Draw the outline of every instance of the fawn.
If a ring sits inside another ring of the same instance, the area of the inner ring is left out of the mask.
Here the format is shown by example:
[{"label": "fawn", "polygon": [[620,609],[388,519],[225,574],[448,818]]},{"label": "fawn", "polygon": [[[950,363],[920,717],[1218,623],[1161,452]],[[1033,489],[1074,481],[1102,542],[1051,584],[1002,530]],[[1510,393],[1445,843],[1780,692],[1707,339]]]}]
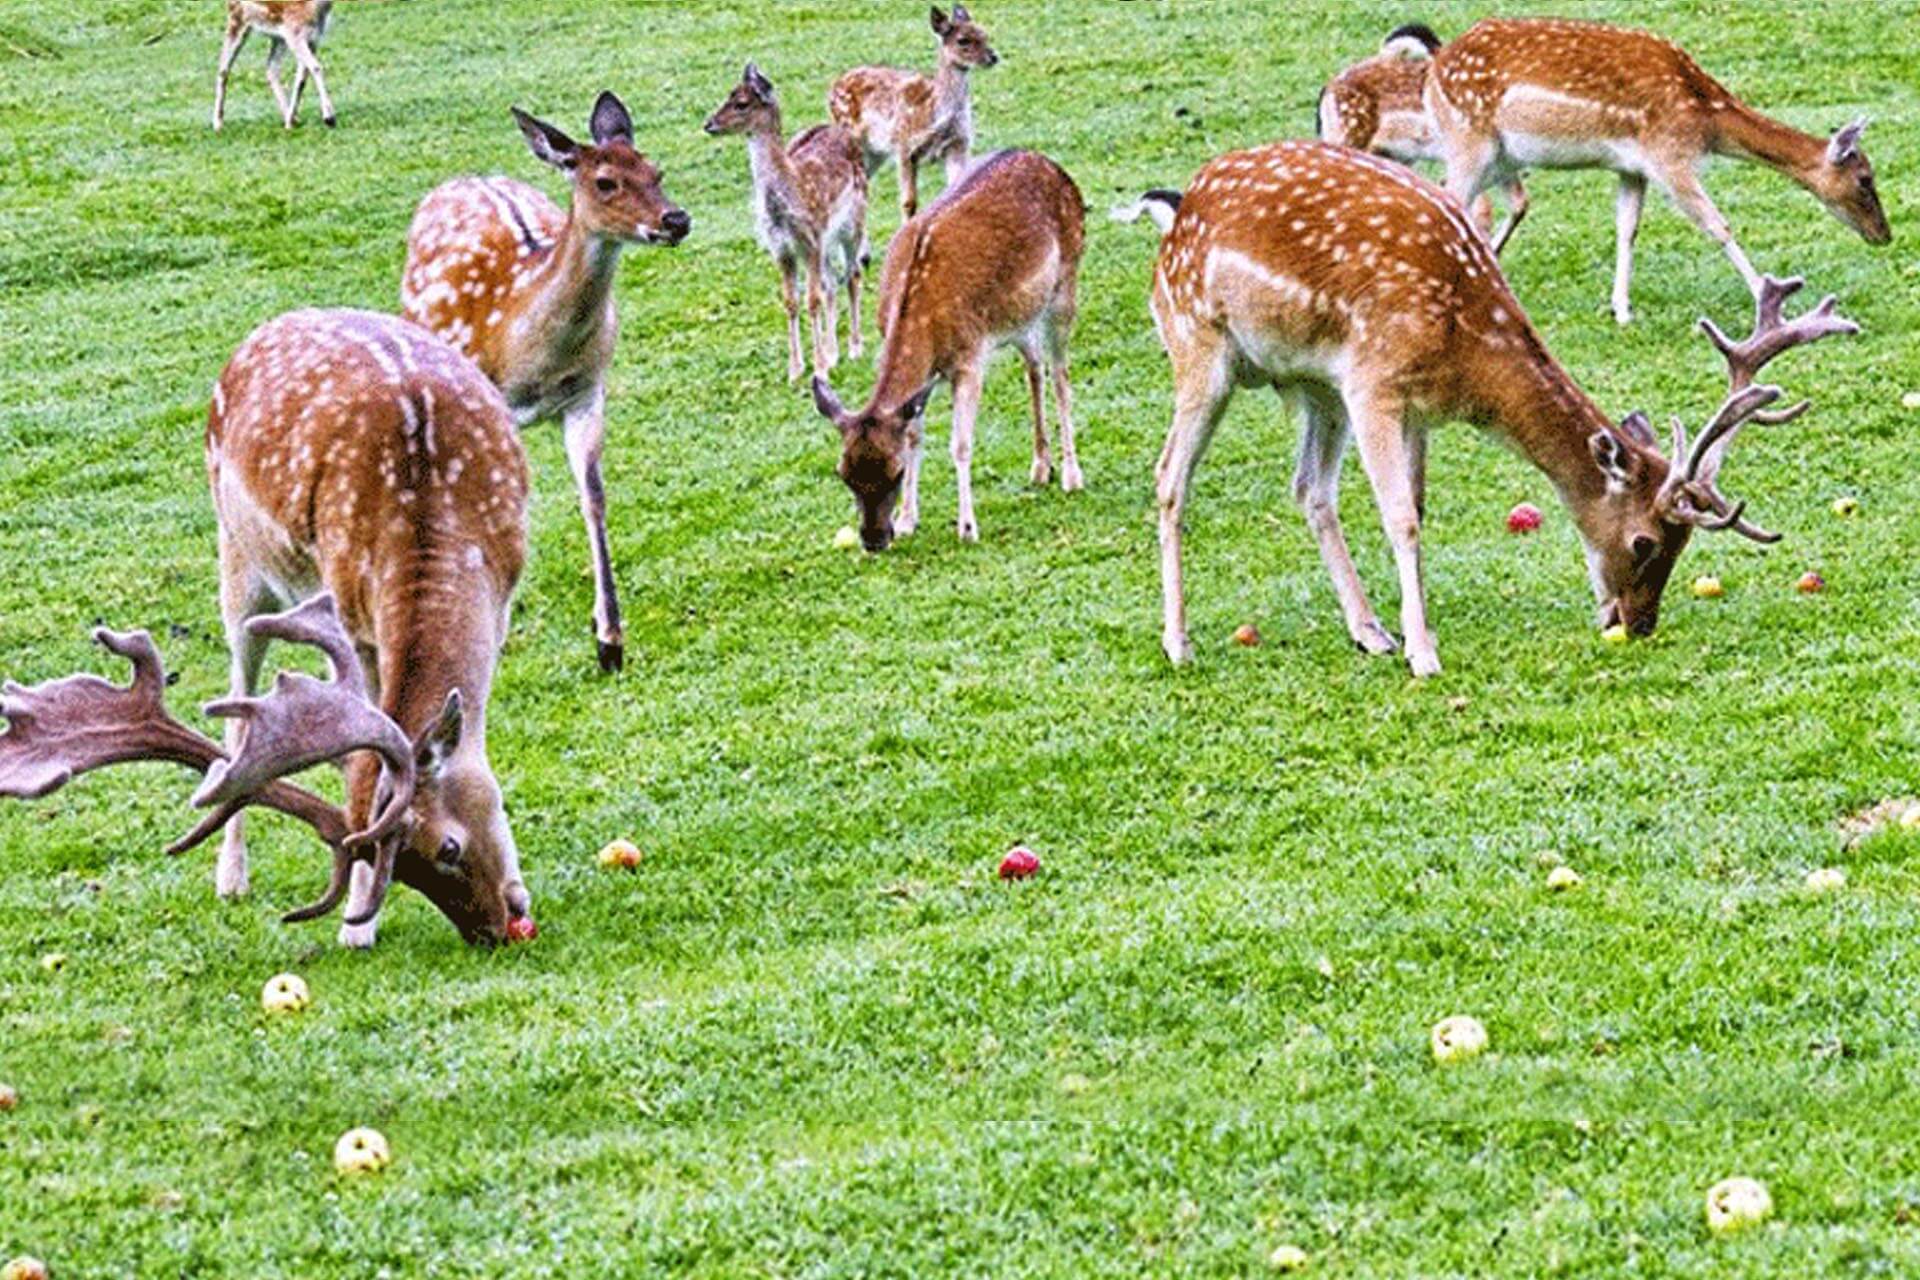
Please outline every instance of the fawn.
[{"label": "fawn", "polygon": [[[328,30],[334,0],[227,0],[225,37],[219,59],[212,123],[216,132],[223,128],[227,83],[235,60],[251,33],[259,30],[270,42],[265,74],[286,128],[292,130],[297,120],[299,105],[307,79],[312,78],[321,101],[323,121],[329,128],[336,125],[336,117],[315,51]],[[279,65],[290,49],[298,68],[290,98],[283,88],[279,76]]]}]

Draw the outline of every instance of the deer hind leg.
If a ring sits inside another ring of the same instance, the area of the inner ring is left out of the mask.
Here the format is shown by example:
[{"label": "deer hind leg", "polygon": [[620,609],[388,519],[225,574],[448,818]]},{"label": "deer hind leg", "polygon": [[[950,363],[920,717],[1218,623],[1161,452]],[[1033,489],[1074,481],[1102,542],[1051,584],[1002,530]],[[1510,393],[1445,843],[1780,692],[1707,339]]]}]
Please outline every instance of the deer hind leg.
[{"label": "deer hind leg", "polygon": [[917,210],[917,162],[911,150],[903,145],[896,153],[899,171],[900,205],[902,222],[912,218]]},{"label": "deer hind leg", "polygon": [[244,23],[234,24],[230,22],[224,40],[219,60],[216,81],[216,92],[213,109],[212,125],[216,132],[223,128],[225,99],[231,70],[250,34],[250,29]]},{"label": "deer hind leg", "polygon": [[321,66],[305,32],[296,31],[289,34],[288,43],[299,67],[299,76],[296,80],[293,103],[293,112],[297,115],[300,91],[306,77],[312,76],[321,104],[323,123],[330,128],[336,125],[335,112],[326,87]]},{"label": "deer hind leg", "polygon": [[947,187],[955,186],[965,175],[971,163],[968,145],[963,141],[953,145],[944,155],[944,169]]},{"label": "deer hind leg", "polygon": [[1720,246],[1757,299],[1761,291],[1762,280],[1734,239],[1729,224],[1714,204],[1690,167],[1676,164],[1667,168],[1660,180],[1677,207]]},{"label": "deer hind leg", "polygon": [[1049,322],[1047,355],[1052,381],[1053,405],[1061,458],[1061,488],[1063,493],[1076,492],[1084,488],[1084,479],[1078,459],[1073,423],[1067,339],[1073,319],[1071,311],[1055,312]]},{"label": "deer hind leg", "polygon": [[286,51],[285,43],[277,37],[270,37],[270,44],[265,67],[265,75],[274,97],[285,128],[292,129],[295,123],[292,104],[280,78],[279,68]]},{"label": "deer hind leg", "polygon": [[1155,471],[1163,600],[1163,648],[1169,660],[1177,665],[1189,662],[1194,657],[1186,626],[1182,561],[1182,521],[1194,472],[1232,396],[1227,347],[1220,336],[1209,333],[1172,352],[1175,378],[1175,404],[1172,423]]},{"label": "deer hind leg", "polygon": [[1419,510],[1414,475],[1414,448],[1410,428],[1404,421],[1404,406],[1387,398],[1350,395],[1345,399],[1347,412],[1398,569],[1401,589],[1401,618],[1408,663],[1416,677],[1437,675],[1440,669],[1436,646],[1426,618]]},{"label": "deer hind leg", "polygon": [[624,666],[624,636],[605,518],[605,495],[601,466],[605,437],[604,411],[605,387],[600,385],[587,401],[567,411],[564,417],[565,447],[579,494],[582,513],[589,540],[595,584],[594,618],[599,662],[602,672],[617,672]]},{"label": "deer hind leg", "polygon": [[1293,488],[1294,496],[1318,545],[1353,641],[1361,651],[1379,656],[1397,651],[1398,644],[1377,619],[1353,563],[1337,510],[1341,463],[1350,435],[1344,407],[1336,402],[1329,404],[1314,393],[1302,391],[1282,394],[1300,410],[1303,428]]},{"label": "deer hind leg", "polygon": [[1616,198],[1616,264],[1611,299],[1612,314],[1618,324],[1625,325],[1632,321],[1629,294],[1632,271],[1633,248],[1642,211],[1647,180],[1641,175],[1622,173],[1620,177]]},{"label": "deer hind leg", "polygon": [[825,248],[811,254],[809,260],[807,301],[811,330],[814,373],[823,377],[832,371],[838,360],[837,337],[836,292],[829,271]]},{"label": "deer hind leg", "polygon": [[844,242],[846,255],[846,286],[849,312],[848,337],[848,356],[853,359],[861,359],[864,351],[864,342],[862,333],[861,294],[866,263],[869,254],[863,224],[855,226],[848,239]]},{"label": "deer hind leg", "polygon": [[956,470],[958,509],[956,525],[958,537],[965,542],[977,542],[979,537],[971,480],[971,465],[978,412],[982,394],[984,355],[977,355],[956,369],[952,378],[953,400],[950,451]]},{"label": "deer hind leg", "polygon": [[1023,341],[1018,348],[1025,365],[1029,392],[1033,432],[1033,460],[1030,475],[1032,484],[1042,487],[1047,485],[1051,477],[1051,458],[1045,424],[1043,397],[1043,368],[1039,351],[1031,341]]},{"label": "deer hind leg", "polygon": [[790,384],[797,384],[803,375],[805,366],[800,335],[797,264],[792,257],[782,257],[778,264],[781,275],[782,299],[787,316],[789,357],[788,380]]},{"label": "deer hind leg", "polygon": [[1522,181],[1517,176],[1505,184],[1508,209],[1506,217],[1499,230],[1491,237],[1491,245],[1496,257],[1500,254],[1524,218],[1529,207],[1529,200]]}]

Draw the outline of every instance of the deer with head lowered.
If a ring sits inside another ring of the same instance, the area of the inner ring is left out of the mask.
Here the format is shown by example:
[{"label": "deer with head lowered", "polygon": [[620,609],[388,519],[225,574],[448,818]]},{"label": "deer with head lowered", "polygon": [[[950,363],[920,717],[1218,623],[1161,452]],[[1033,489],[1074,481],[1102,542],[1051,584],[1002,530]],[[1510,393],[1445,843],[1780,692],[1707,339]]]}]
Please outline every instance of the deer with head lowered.
[{"label": "deer with head lowered", "polygon": [[1507,441],[1552,480],[1584,542],[1600,625],[1645,635],[1654,629],[1663,590],[1694,529],[1730,529],[1764,543],[1778,538],[1750,522],[1717,483],[1727,452],[1743,424],[1786,422],[1807,408],[1770,409],[1782,391],[1753,381],[1766,362],[1791,347],[1858,330],[1826,300],[1796,320],[1784,318],[1784,303],[1801,282],[1765,280],[1752,336],[1736,343],[1705,320],[1703,327],[1730,367],[1730,394],[1692,442],[1677,417],[1667,454],[1643,414],[1611,422],[1551,357],[1459,203],[1407,169],[1362,153],[1323,143],[1283,143],[1220,157],[1203,168],[1183,195],[1149,198],[1166,224],[1151,294],[1152,313],[1173,367],[1175,413],[1157,470],[1165,651],[1175,663],[1190,660],[1182,574],[1182,522],[1194,470],[1237,386],[1276,388],[1297,407],[1303,425],[1294,485],[1356,645],[1383,654],[1399,647],[1373,614],[1350,557],[1337,512],[1338,467],[1349,437],[1357,441],[1398,569],[1406,657],[1416,676],[1441,669],[1425,606],[1421,543],[1427,428],[1443,420],[1465,420]]},{"label": "deer with head lowered", "polygon": [[1487,19],[1435,52],[1423,93],[1445,163],[1447,189],[1462,201],[1527,167],[1609,169],[1617,174],[1615,272],[1610,304],[1617,323],[1629,323],[1632,250],[1649,181],[1664,191],[1685,216],[1719,244],[1756,298],[1763,283],[1699,180],[1698,167],[1714,154],[1757,161],[1793,179],[1870,244],[1887,244],[1892,236],[1861,141],[1866,121],[1857,120],[1824,139],[1804,133],[1746,106],[1675,44],[1647,32],[1569,20]]},{"label": "deer with head lowered", "polygon": [[868,253],[865,230],[868,178],[851,135],[837,125],[814,126],[783,142],[780,108],[772,84],[752,62],[747,64],[740,82],[703,126],[709,135],[745,134],[753,183],[753,209],[759,238],[779,268],[788,323],[790,381],[798,381],[803,372],[796,276],[804,266],[808,279],[806,306],[811,323],[813,371],[824,377],[837,363],[836,290],[844,280],[850,312],[848,353],[857,360],[862,354],[860,290]]},{"label": "deer with head lowered", "polygon": [[624,660],[624,635],[606,526],[606,499],[601,464],[604,449],[606,381],[618,334],[613,282],[622,249],[631,244],[677,246],[691,230],[691,218],[662,193],[660,170],[635,148],[631,116],[616,95],[603,91],[593,108],[590,146],[514,108],[514,116],[533,154],[568,176],[572,184],[571,208],[566,213],[535,187],[503,177],[455,179],[433,190],[420,204],[411,223],[401,297],[406,318],[438,334],[470,357],[501,390],[518,426],[559,418],[590,544],[595,586],[594,619],[600,665],[606,672],[620,669]]},{"label": "deer with head lowered", "polygon": [[[336,118],[316,52],[329,27],[333,0],[227,0],[225,37],[219,59],[212,122],[215,131],[223,129],[227,86],[232,67],[250,34],[258,30],[271,41],[266,64],[266,76],[286,129],[294,128],[306,82],[311,76],[321,101],[323,122],[329,127],[335,126]],[[298,68],[290,97],[283,88],[279,74],[280,63],[290,50]]]},{"label": "deer with head lowered", "polygon": [[869,177],[891,160],[898,162],[902,221],[913,217],[918,208],[917,181],[919,164],[942,160],[949,187],[966,171],[974,138],[968,72],[999,62],[986,33],[973,19],[964,5],[956,5],[951,16],[936,6],[930,10],[930,26],[940,42],[940,62],[934,77],[896,68],[869,66],[847,71],[831,87],[828,104],[831,118],[858,141]]},{"label": "deer with head lowered", "polygon": [[[140,759],[178,762],[205,774],[193,802],[211,812],[173,848],[179,852],[224,829],[215,885],[227,897],[248,889],[243,809],[266,806],[305,821],[333,853],[326,893],[286,919],[317,919],[347,900],[343,944],[371,946],[377,917],[394,879],[418,889],[473,943],[532,936],[529,896],[486,748],[486,711],[513,590],[525,558],[527,477],[523,451],[498,391],[450,346],[398,318],[353,311],[292,312],[258,329],[237,351],[215,385],[206,438],[207,467],[218,519],[222,609],[231,656],[230,696],[205,708],[227,724],[224,748],[167,715],[160,658],[147,634],[98,631],[95,638],[135,666],[130,689],[78,675],[29,689],[9,683],[0,699],[0,796],[38,798],[91,770]],[[254,694],[266,647],[272,639],[312,646],[327,656],[331,680],[283,672],[265,697]],[[339,807],[283,778],[329,759],[346,763],[347,801]]]},{"label": "deer with head lowered", "polygon": [[823,377],[812,380],[815,407],[838,428],[843,446],[838,472],[857,499],[863,547],[876,553],[916,527],[924,410],[937,378],[953,386],[952,456],[957,470],[959,537],[969,542],[979,538],[971,485],[973,439],[987,359],[999,346],[1015,345],[1026,364],[1034,432],[1033,484],[1047,484],[1052,466],[1043,411],[1043,376],[1050,371],[1061,454],[1061,488],[1071,493],[1084,485],[1073,436],[1067,348],[1076,308],[1077,273],[1083,246],[1084,205],[1074,181],[1050,159],[1029,151],[1007,151],[985,158],[958,183],[900,229],[889,247],[882,273],[879,313],[882,341],[873,391],[864,409],[848,411]]}]

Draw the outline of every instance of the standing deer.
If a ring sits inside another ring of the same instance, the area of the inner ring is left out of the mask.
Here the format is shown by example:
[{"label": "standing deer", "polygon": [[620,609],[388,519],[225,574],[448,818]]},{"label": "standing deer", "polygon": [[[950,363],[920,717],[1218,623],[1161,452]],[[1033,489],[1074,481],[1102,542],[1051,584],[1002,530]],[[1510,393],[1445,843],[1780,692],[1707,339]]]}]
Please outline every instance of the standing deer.
[{"label": "standing deer", "polygon": [[817,409],[838,427],[844,446],[838,472],[857,499],[862,545],[875,553],[917,526],[924,411],[936,378],[945,378],[953,388],[952,456],[957,470],[959,538],[978,539],[969,470],[986,361],[999,346],[1015,345],[1026,364],[1034,432],[1033,484],[1046,485],[1052,472],[1043,412],[1042,369],[1050,369],[1062,462],[1060,487],[1069,493],[1084,487],[1073,436],[1067,348],[1076,307],[1076,278],[1083,246],[1084,203],[1072,179],[1055,162],[1034,152],[1013,150],[989,155],[893,238],[883,268],[879,312],[882,341],[874,389],[864,410],[848,412],[822,377],[811,384]]},{"label": "standing deer", "polygon": [[861,147],[869,177],[892,159],[898,163],[902,221],[918,212],[917,174],[920,163],[942,159],[949,187],[966,171],[974,138],[968,72],[975,67],[992,67],[999,60],[985,31],[974,22],[964,5],[956,5],[950,17],[937,6],[930,10],[930,26],[940,42],[939,66],[934,77],[895,68],[867,66],[844,73],[831,87],[828,106],[832,119],[852,134]]},{"label": "standing deer", "polygon": [[503,177],[455,179],[427,194],[411,222],[401,296],[406,317],[440,335],[474,360],[504,394],[517,426],[559,419],[590,543],[595,583],[595,627],[601,668],[611,673],[624,665],[624,638],[607,532],[601,462],[605,440],[605,386],[618,332],[613,283],[622,249],[629,244],[678,245],[691,230],[691,218],[663,194],[659,169],[635,149],[630,114],[615,94],[601,92],[592,113],[590,147],[514,107],[514,117],[534,155],[570,177],[572,206],[565,214],[537,188]]},{"label": "standing deer", "polygon": [[[224,897],[246,892],[249,877],[241,810],[260,804],[306,821],[334,853],[326,894],[286,919],[317,919],[348,898],[342,943],[370,947],[378,914],[394,878],[423,892],[470,942],[532,937],[528,895],[486,748],[486,707],[525,550],[527,478],[524,454],[499,393],[447,344],[398,318],[356,311],[296,311],[260,327],[235,353],[214,387],[205,454],[219,529],[221,602],[231,656],[231,695],[205,708],[227,722],[225,750],[166,715],[159,657],[146,634],[95,633],[101,643],[135,664],[130,690],[82,675],[26,690],[9,684],[0,703],[0,795],[37,797],[92,769],[133,760],[172,760],[206,774],[193,803],[213,811],[173,849],[189,848],[225,828],[215,885]],[[267,645],[274,638],[321,649],[333,669],[330,682],[283,672],[265,698],[252,696]],[[345,759],[348,795],[344,809],[279,779],[320,762]]]},{"label": "standing deer", "polygon": [[811,127],[784,143],[779,105],[772,85],[753,63],[747,63],[741,81],[703,126],[709,135],[746,134],[753,187],[753,208],[758,236],[781,272],[782,296],[788,320],[789,381],[798,381],[803,369],[796,278],[803,265],[808,275],[807,308],[811,323],[813,372],[825,377],[837,362],[836,290],[844,280],[850,312],[848,351],[856,360],[862,353],[860,290],[868,251],[864,229],[868,184],[857,146],[848,132],[836,125]]},{"label": "standing deer", "polygon": [[[1429,26],[1407,23],[1390,33],[1380,52],[1343,70],[1323,88],[1315,119],[1319,138],[1379,154],[1407,165],[1444,159],[1423,96],[1433,54],[1441,47],[1439,39]],[[1493,230],[1491,199],[1482,193],[1471,204],[1475,225],[1490,238],[1497,256],[1525,213],[1528,198],[1517,175],[1505,185],[1510,212],[1497,235]]]},{"label": "standing deer", "polygon": [[1421,543],[1427,428],[1443,420],[1465,420],[1505,439],[1552,480],[1583,538],[1601,626],[1651,633],[1665,585],[1694,528],[1731,529],[1763,543],[1779,537],[1750,523],[1716,485],[1725,454],[1743,423],[1789,421],[1808,406],[1769,410],[1780,388],[1752,384],[1757,372],[1779,352],[1832,334],[1858,332],[1827,299],[1805,316],[1786,322],[1781,306],[1801,281],[1764,281],[1753,336],[1736,344],[1705,320],[1702,327],[1729,362],[1731,393],[1691,445],[1677,417],[1670,452],[1663,456],[1643,414],[1612,423],[1550,356],[1458,202],[1405,168],[1341,146],[1293,141],[1224,156],[1204,166],[1184,195],[1146,200],[1164,230],[1150,303],[1174,376],[1174,415],[1157,470],[1165,651],[1176,664],[1191,659],[1182,584],[1181,525],[1194,469],[1237,386],[1272,386],[1298,407],[1304,421],[1294,490],[1328,569],[1352,639],[1366,653],[1388,653],[1398,647],[1372,611],[1351,560],[1336,509],[1339,466],[1349,434],[1356,439],[1398,567],[1406,655],[1415,676],[1441,669],[1425,609]]},{"label": "standing deer", "polygon": [[1632,249],[1649,180],[1661,188],[1685,215],[1721,246],[1756,298],[1763,283],[1698,179],[1699,164],[1714,153],[1757,161],[1786,175],[1813,193],[1829,211],[1873,245],[1890,242],[1890,231],[1860,139],[1866,122],[1859,119],[1822,140],[1750,109],[1699,67],[1683,49],[1650,33],[1575,20],[1486,20],[1436,51],[1424,94],[1444,154],[1447,190],[1465,202],[1492,183],[1525,167],[1607,169],[1617,174],[1616,262],[1610,307],[1618,324],[1629,323]]},{"label": "standing deer", "polygon": [[[251,33],[258,30],[270,40],[265,72],[286,129],[293,129],[307,78],[312,77],[321,101],[324,123],[332,128],[337,122],[315,51],[328,30],[334,0],[227,0],[225,35],[218,66],[212,124],[216,132],[223,128],[226,91],[232,66]],[[290,49],[298,67],[291,96],[284,91],[279,76],[279,66]]]}]

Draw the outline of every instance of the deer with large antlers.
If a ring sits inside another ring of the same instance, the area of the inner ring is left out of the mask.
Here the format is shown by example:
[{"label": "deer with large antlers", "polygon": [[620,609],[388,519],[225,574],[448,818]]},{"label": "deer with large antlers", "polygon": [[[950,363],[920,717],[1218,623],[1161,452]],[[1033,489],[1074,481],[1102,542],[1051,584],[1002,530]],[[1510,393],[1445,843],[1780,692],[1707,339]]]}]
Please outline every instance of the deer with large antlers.
[{"label": "deer with large antlers", "polygon": [[1611,169],[1619,178],[1616,202],[1616,265],[1610,305],[1617,322],[1629,323],[1632,250],[1649,181],[1665,192],[1683,214],[1719,245],[1757,298],[1763,282],[1699,180],[1698,167],[1711,154],[1763,163],[1808,189],[1835,217],[1873,245],[1892,239],[1869,162],[1859,143],[1866,121],[1857,119],[1823,140],[1773,119],[1742,103],[1676,45],[1650,33],[1576,20],[1488,19],[1435,51],[1424,95],[1445,158],[1447,189],[1462,202],[1529,167]]},{"label": "deer with large antlers", "polygon": [[401,297],[404,314],[471,357],[502,391],[518,426],[559,419],[590,545],[595,587],[594,622],[601,668],[611,673],[624,665],[624,635],[606,523],[606,496],[601,467],[604,449],[606,382],[618,335],[613,283],[622,249],[631,244],[677,246],[691,230],[691,217],[663,194],[660,169],[635,148],[631,116],[616,95],[602,92],[591,115],[592,144],[579,144],[555,127],[513,108],[514,117],[533,155],[567,175],[572,185],[571,208],[566,212],[533,186],[502,177],[455,179],[425,196],[411,223]]},{"label": "deer with large antlers", "polygon": [[845,282],[850,315],[848,351],[856,360],[862,353],[860,290],[868,251],[865,232],[868,182],[859,152],[849,132],[836,125],[814,126],[784,142],[779,104],[772,84],[753,62],[746,65],[740,82],[703,126],[709,135],[745,134],[753,183],[753,209],[759,238],[779,268],[788,323],[789,381],[798,381],[803,372],[796,276],[803,267],[808,279],[806,303],[811,325],[813,371],[824,377],[837,363],[836,291]]},{"label": "deer with large antlers", "polygon": [[1443,420],[1465,420],[1509,441],[1554,483],[1584,541],[1600,624],[1650,634],[1673,567],[1695,528],[1730,529],[1764,543],[1778,537],[1751,523],[1717,485],[1725,454],[1742,424],[1787,421],[1807,406],[1770,410],[1781,390],[1753,383],[1765,363],[1789,348],[1858,328],[1835,312],[1831,297],[1797,320],[1784,319],[1783,303],[1800,281],[1763,281],[1753,336],[1737,344],[1708,323],[1703,326],[1730,366],[1730,395],[1692,443],[1676,418],[1670,453],[1663,455],[1644,414],[1611,422],[1551,357],[1459,203],[1402,166],[1328,143],[1291,142],[1222,156],[1203,168],[1183,195],[1148,195],[1166,221],[1150,303],[1174,375],[1174,415],[1157,470],[1165,651],[1175,663],[1191,659],[1182,578],[1182,523],[1193,472],[1237,386],[1272,386],[1298,407],[1303,427],[1293,491],[1317,540],[1353,640],[1366,653],[1389,653],[1399,646],[1375,617],[1354,568],[1337,512],[1338,467],[1349,437],[1357,441],[1398,569],[1406,658],[1416,676],[1441,668],[1425,605],[1421,541],[1427,428]]},{"label": "deer with large antlers", "polygon": [[896,68],[869,66],[847,71],[831,86],[828,104],[831,118],[854,136],[861,148],[869,177],[891,160],[898,162],[901,220],[913,218],[918,208],[917,180],[919,164],[943,160],[948,186],[955,184],[968,167],[974,132],[968,72],[998,63],[987,34],[973,19],[964,5],[956,5],[951,16],[936,6],[930,9],[930,26],[940,42],[939,67],[932,77]]},{"label": "deer with large antlers", "polygon": [[[333,0],[227,0],[225,37],[219,58],[212,123],[216,132],[223,128],[227,86],[232,67],[249,36],[257,30],[270,41],[265,74],[287,129],[294,128],[306,82],[311,76],[321,101],[323,121],[330,128],[337,122],[316,51],[329,28]],[[279,74],[280,65],[290,51],[298,69],[290,97],[283,88]]]},{"label": "deer with large antlers", "polygon": [[1084,487],[1072,429],[1067,347],[1077,303],[1077,273],[1084,242],[1084,205],[1074,181],[1052,160],[1029,151],[1005,151],[986,158],[894,236],[883,267],[879,311],[882,339],[874,387],[865,409],[848,411],[823,377],[812,380],[815,405],[838,428],[843,446],[838,472],[857,500],[864,549],[875,553],[917,526],[924,411],[937,379],[945,378],[954,389],[951,452],[957,470],[959,537],[972,542],[979,536],[972,496],[970,461],[987,360],[998,347],[1014,345],[1026,363],[1033,427],[1032,483],[1048,484],[1052,466],[1043,411],[1043,376],[1050,372],[1061,455],[1061,489],[1069,493]]},{"label": "deer with large antlers", "polygon": [[[527,481],[524,453],[498,391],[449,345],[399,318],[354,311],[293,312],[260,328],[236,351],[215,386],[206,439],[207,465],[219,527],[221,602],[231,654],[231,694],[205,709],[228,722],[224,749],[166,714],[159,658],[146,634],[95,633],[102,644],[134,662],[135,681],[129,690],[83,675],[28,689],[9,684],[0,703],[0,795],[35,798],[90,770],[133,760],[169,760],[205,773],[193,803],[211,811],[175,851],[225,829],[215,882],[223,896],[243,894],[249,885],[242,810],[265,806],[306,821],[334,855],[326,894],[288,919],[315,919],[348,899],[341,942],[364,948],[394,879],[424,893],[470,942],[532,936],[528,891],[486,748],[486,707],[525,550]],[[282,673],[264,698],[253,693],[271,639],[314,646],[330,661],[332,680]],[[347,803],[338,807],[282,779],[325,760],[346,762]]]}]

